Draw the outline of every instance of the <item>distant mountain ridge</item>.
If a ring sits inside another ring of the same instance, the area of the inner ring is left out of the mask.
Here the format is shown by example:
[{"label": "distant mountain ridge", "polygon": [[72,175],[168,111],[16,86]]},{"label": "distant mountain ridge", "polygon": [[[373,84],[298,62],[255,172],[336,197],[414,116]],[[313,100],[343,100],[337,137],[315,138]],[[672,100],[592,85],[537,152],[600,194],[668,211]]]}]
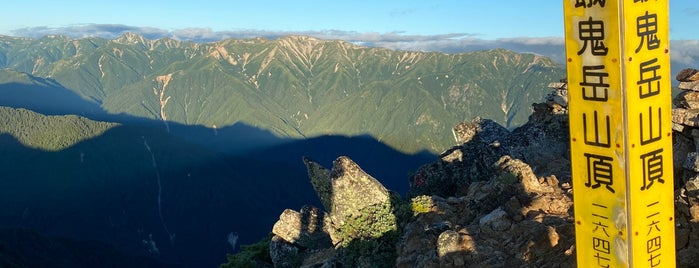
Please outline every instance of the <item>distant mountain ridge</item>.
[{"label": "distant mountain ridge", "polygon": [[[477,116],[489,117],[508,128],[524,123],[530,113],[530,104],[542,100],[547,84],[564,76],[564,67],[550,59],[531,54],[521,54],[502,49],[456,54],[415,52],[363,47],[337,40],[321,40],[304,36],[289,36],[273,40],[257,39],[238,40],[232,39],[204,44],[167,39],[149,40],[136,34],[128,33],[112,40],[94,38],[72,39],[61,36],[48,36],[38,39],[19,38],[0,36],[0,67],[52,81],[113,114],[121,114],[158,120],[169,122],[218,128],[240,123],[267,130],[281,137],[298,138],[328,135],[369,135],[403,152],[442,151],[453,142],[448,130],[458,122]],[[5,85],[13,83],[6,70],[0,74],[0,80]]]}]

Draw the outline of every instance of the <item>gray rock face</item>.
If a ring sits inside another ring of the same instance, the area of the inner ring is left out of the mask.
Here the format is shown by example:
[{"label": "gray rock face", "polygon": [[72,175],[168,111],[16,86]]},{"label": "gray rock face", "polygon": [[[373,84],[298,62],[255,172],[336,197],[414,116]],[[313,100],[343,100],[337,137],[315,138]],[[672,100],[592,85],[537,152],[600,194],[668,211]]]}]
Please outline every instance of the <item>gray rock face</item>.
[{"label": "gray rock face", "polygon": [[690,109],[688,104],[687,108],[683,108],[673,109],[672,114],[672,119],[674,123],[687,127],[693,128],[694,127],[699,127],[699,109]]},{"label": "gray rock face", "polygon": [[324,214],[317,208],[308,206],[304,206],[299,213],[288,208],[280,215],[280,219],[275,224],[272,231],[275,235],[290,243],[298,245],[305,248],[326,248],[332,246],[329,235],[325,229],[324,220]]},{"label": "gray rock face", "polygon": [[518,159],[513,159],[511,156],[507,155],[500,158],[495,164],[498,170],[502,171],[500,176],[507,174],[514,176],[521,184],[525,192],[532,194],[537,194],[550,193],[555,191],[552,185],[548,185],[542,184],[534,173],[531,167],[527,164]]},{"label": "gray rock face", "polygon": [[374,206],[382,206],[390,203],[390,193],[380,182],[365,172],[355,163],[347,157],[340,157],[333,162],[333,167],[330,176],[332,183],[332,194],[331,201],[332,203],[329,215],[333,225],[340,228],[345,224],[347,220],[361,216],[361,211]]},{"label": "gray rock face", "polygon": [[[355,256],[354,245],[359,241],[385,241],[384,235],[397,231],[397,220],[393,212],[392,195],[380,182],[362,170],[357,164],[347,157],[339,157],[333,164],[332,170],[328,170],[310,159],[304,158],[311,182],[325,208],[330,211],[325,213],[314,207],[305,206],[298,212],[288,209],[283,212],[273,228],[274,237],[270,247],[270,254],[276,266],[287,267],[290,262],[302,267],[334,267],[338,265],[357,266],[373,263],[376,259],[371,256]],[[380,252],[375,244],[373,249]]]},{"label": "gray rock face", "polygon": [[560,82],[552,84],[553,92],[547,96],[545,103],[533,104],[534,111],[528,122],[510,132],[505,128],[490,120],[478,118],[458,125],[453,130],[458,145],[446,151],[440,155],[440,161],[427,164],[418,169],[410,179],[410,187],[408,197],[423,195],[456,196],[465,194],[470,184],[474,182],[488,180],[497,175],[492,165],[506,155],[519,159],[536,168],[533,172],[535,176],[547,176],[554,175],[560,178],[570,178],[570,164],[569,131],[567,113],[567,85],[564,79]]},{"label": "gray rock face", "polygon": [[692,152],[688,153],[686,158],[682,167],[688,170],[695,172],[699,172],[699,152]]},{"label": "gray rock face", "polygon": [[319,164],[305,157],[302,159],[307,169],[308,175],[312,185],[320,200],[322,204],[326,210],[330,210],[332,206],[332,181],[330,175],[330,171],[323,167]]},{"label": "gray rock face", "polygon": [[501,208],[497,208],[497,209],[479,219],[479,225],[482,232],[489,233],[494,233],[507,231],[511,227],[512,223],[508,217],[506,212]]},{"label": "gray rock face", "polygon": [[477,117],[472,120],[473,121],[460,123],[453,128],[452,131],[457,144],[461,144],[472,141],[474,139],[478,139],[478,141],[488,144],[503,140],[509,135],[509,131],[504,127],[493,121],[488,119],[484,119]]},{"label": "gray rock face", "polygon": [[680,82],[680,85],[679,83],[678,88],[685,90],[692,91],[699,91],[699,81],[693,81],[691,82]]},{"label": "gray rock face", "polygon": [[[482,122],[495,122],[476,119],[467,124],[462,124],[462,128],[471,127],[475,129],[464,130],[464,133],[476,133],[470,141],[450,149],[440,155],[440,160],[424,165],[417,170],[410,180],[410,186],[408,194],[410,198],[421,195],[456,196],[463,195],[470,183],[488,179],[495,174],[491,165],[507,152],[507,148],[500,141],[495,139],[498,133],[509,133],[506,129],[499,127],[490,127],[480,128]],[[505,141],[506,136],[501,139]]]},{"label": "gray rock face", "polygon": [[688,109],[699,109],[699,91],[693,91],[685,90],[677,95],[673,100],[673,104],[677,107],[682,107]]},{"label": "gray rock face", "polygon": [[676,80],[682,82],[688,82],[699,81],[699,70],[690,68],[686,69],[684,69],[679,72],[676,76]]},{"label": "gray rock face", "polygon": [[270,243],[270,256],[274,267],[281,268],[288,268],[297,267],[299,264],[299,248],[285,241],[279,236],[274,236]]}]

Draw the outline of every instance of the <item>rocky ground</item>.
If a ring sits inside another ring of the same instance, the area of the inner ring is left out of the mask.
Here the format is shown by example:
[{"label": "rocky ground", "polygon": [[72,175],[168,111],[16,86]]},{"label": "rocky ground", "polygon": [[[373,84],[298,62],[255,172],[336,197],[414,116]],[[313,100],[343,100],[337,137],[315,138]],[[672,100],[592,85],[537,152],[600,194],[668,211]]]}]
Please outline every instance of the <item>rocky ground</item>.
[{"label": "rocky ground", "polygon": [[[312,184],[325,208],[305,207],[299,211],[285,210],[272,230],[274,235],[268,240],[244,249],[242,253],[229,257],[230,262],[221,266],[247,265],[261,267],[543,267],[575,267],[575,236],[570,175],[569,140],[567,114],[567,84],[564,80],[550,85],[552,91],[543,103],[533,104],[534,111],[525,125],[510,131],[490,120],[478,118],[458,125],[452,129],[458,145],[444,152],[437,161],[423,166],[412,175],[408,195],[403,198],[388,190],[348,158],[340,156],[329,170],[308,159],[304,159]],[[699,256],[699,71],[687,68],[676,77],[683,92],[674,99],[673,123],[676,211],[676,243],[678,267],[696,267]]]}]

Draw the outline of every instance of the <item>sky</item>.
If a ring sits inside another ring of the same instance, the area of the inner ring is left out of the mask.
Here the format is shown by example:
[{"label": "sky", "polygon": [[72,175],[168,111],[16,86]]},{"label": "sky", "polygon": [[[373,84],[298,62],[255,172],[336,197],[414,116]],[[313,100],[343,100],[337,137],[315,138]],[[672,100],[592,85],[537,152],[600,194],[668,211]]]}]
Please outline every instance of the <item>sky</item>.
[{"label": "sky", "polygon": [[[187,29],[207,29],[211,31],[278,31],[295,32],[318,31],[336,31],[379,34],[396,33],[407,35],[433,35],[456,34],[489,40],[500,38],[533,37],[563,37],[563,19],[562,0],[501,0],[493,1],[471,0],[310,0],[288,0],[168,1],[154,0],[87,1],[71,0],[58,1],[25,0],[3,6],[3,15],[0,19],[0,34],[16,35],[18,30],[39,27],[57,28],[93,24],[106,24],[156,28],[171,31]],[[671,0],[671,39],[699,39],[699,33],[692,30],[699,20],[699,0]]]},{"label": "sky", "polygon": [[213,31],[259,30],[272,31],[316,31],[337,30],[342,31],[386,33],[396,32],[411,35],[427,35],[461,33],[487,38],[513,37],[518,35],[535,36],[562,36],[562,3],[546,0],[552,4],[530,4],[526,1],[505,0],[497,1],[458,0],[449,1],[429,0],[416,1],[406,0],[392,1],[370,0],[329,0],[262,1],[258,0],[238,1],[150,1],[143,0],[101,1],[28,1],[17,1],[4,9],[0,31],[4,34],[11,34],[13,29],[44,26],[57,27],[84,24],[118,24],[141,27],[151,27],[169,30],[192,28],[207,28]]},{"label": "sky", "polygon": [[[200,0],[196,1],[128,0],[113,1],[45,0],[21,0],[3,6],[3,14],[0,18],[0,34],[38,38],[48,34],[61,34],[76,38],[90,36],[114,38],[128,31],[137,33],[153,39],[164,37],[203,42],[216,41],[226,38],[251,38],[255,37],[274,38],[291,34],[301,34],[330,39],[340,39],[363,45],[422,51],[461,52],[498,47],[524,52],[543,53],[556,59],[564,58],[560,49],[563,44],[563,0],[418,0],[232,0],[222,1]],[[680,55],[690,55],[699,63],[699,31],[695,30],[699,23],[699,0],[670,0],[670,37],[677,45]],[[557,52],[550,52],[554,47],[558,48]]]}]

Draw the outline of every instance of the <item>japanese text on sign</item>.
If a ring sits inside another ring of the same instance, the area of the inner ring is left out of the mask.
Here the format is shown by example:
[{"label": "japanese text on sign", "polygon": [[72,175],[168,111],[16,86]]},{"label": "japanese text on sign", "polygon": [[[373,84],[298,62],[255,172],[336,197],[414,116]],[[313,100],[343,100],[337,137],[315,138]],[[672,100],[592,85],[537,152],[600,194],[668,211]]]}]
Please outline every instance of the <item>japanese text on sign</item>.
[{"label": "japanese text on sign", "polygon": [[565,0],[566,48],[568,78],[572,173],[575,200],[577,261],[580,267],[674,267],[674,232],[672,186],[671,93],[669,78],[668,0]]}]

